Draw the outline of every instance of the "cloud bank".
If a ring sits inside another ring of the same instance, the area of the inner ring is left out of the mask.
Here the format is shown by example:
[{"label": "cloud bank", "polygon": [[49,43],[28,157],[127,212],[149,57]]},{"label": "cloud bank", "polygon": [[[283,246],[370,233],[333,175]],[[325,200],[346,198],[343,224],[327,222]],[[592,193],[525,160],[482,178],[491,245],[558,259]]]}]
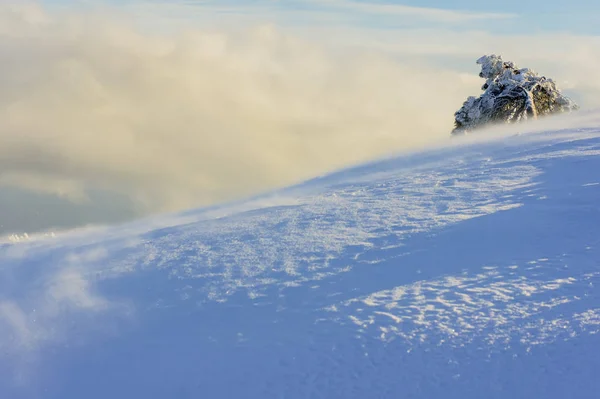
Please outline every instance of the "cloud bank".
[{"label": "cloud bank", "polygon": [[455,106],[472,88],[456,73],[409,67],[373,53],[333,53],[318,44],[285,33],[270,25],[239,32],[193,30],[168,36],[144,35],[125,25],[91,13],[50,14],[35,6],[5,6],[0,7],[0,56],[7,61],[0,66],[0,184],[64,196],[73,201],[85,201],[87,189],[101,189],[125,194],[146,211],[172,210],[226,200],[298,181],[336,168],[398,150],[421,145],[446,134]]}]

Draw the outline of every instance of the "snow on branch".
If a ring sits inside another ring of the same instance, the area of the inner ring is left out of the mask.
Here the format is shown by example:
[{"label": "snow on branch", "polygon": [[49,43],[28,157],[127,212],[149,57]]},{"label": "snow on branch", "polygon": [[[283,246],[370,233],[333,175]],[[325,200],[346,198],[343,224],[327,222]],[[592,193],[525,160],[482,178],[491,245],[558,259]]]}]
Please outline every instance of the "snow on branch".
[{"label": "snow on branch", "polygon": [[544,115],[577,110],[578,105],[559,91],[553,80],[542,76],[527,68],[520,69],[511,61],[504,62],[501,57],[496,55],[487,55],[477,59],[477,64],[481,64],[481,72],[479,76],[486,79],[486,83],[482,86],[483,94],[478,98],[471,96],[464,103],[460,110],[455,113],[455,126],[452,135],[463,134],[491,123],[514,123]]}]

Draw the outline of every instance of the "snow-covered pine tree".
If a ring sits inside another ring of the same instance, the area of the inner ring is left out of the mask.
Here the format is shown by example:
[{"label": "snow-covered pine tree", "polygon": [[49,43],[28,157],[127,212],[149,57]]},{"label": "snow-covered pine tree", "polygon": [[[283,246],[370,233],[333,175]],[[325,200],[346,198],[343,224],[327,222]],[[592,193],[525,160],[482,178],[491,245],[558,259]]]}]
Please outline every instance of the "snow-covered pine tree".
[{"label": "snow-covered pine tree", "polygon": [[455,126],[452,135],[463,134],[491,123],[513,123],[548,114],[573,111],[579,108],[577,104],[558,90],[553,80],[542,76],[527,68],[520,69],[512,62],[504,62],[500,56],[494,55],[487,55],[477,59],[477,64],[481,64],[481,72],[479,76],[486,79],[486,83],[482,86],[483,94],[478,98],[471,96],[464,103],[460,110],[455,113]]}]

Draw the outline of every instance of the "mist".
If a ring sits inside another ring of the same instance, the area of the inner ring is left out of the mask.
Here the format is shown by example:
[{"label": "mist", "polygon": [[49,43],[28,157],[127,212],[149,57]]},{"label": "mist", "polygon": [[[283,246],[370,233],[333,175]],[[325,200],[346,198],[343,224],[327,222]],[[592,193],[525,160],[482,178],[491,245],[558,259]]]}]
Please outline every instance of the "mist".
[{"label": "mist", "polygon": [[[0,188],[19,190],[19,195],[48,196],[62,201],[62,212],[87,206],[88,212],[69,224],[113,222],[156,212],[174,211],[232,200],[290,184],[346,166],[448,139],[455,112],[467,96],[478,93],[481,83],[475,72],[467,75],[415,56],[410,61],[367,47],[335,45],[269,23],[240,28],[195,27],[179,30],[150,32],[116,11],[48,11],[35,4],[6,5],[0,5],[0,158]],[[44,201],[36,201],[36,212],[27,212],[30,229],[52,227],[44,217]],[[32,202],[14,201],[0,216],[7,219]],[[100,197],[104,205],[88,206]],[[110,201],[110,192],[120,201]]]}]

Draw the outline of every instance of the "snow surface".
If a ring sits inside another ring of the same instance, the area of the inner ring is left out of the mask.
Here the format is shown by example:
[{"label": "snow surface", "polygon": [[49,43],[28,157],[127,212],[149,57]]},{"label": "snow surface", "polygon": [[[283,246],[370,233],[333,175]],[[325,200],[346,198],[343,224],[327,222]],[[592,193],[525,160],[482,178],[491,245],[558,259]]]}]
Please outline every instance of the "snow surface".
[{"label": "snow surface", "polygon": [[8,239],[0,244],[0,398],[596,398],[600,389],[600,290],[600,204],[600,128],[590,127],[507,136],[484,142],[455,141],[451,147],[405,155],[346,170],[247,201],[144,220],[122,226]]}]

